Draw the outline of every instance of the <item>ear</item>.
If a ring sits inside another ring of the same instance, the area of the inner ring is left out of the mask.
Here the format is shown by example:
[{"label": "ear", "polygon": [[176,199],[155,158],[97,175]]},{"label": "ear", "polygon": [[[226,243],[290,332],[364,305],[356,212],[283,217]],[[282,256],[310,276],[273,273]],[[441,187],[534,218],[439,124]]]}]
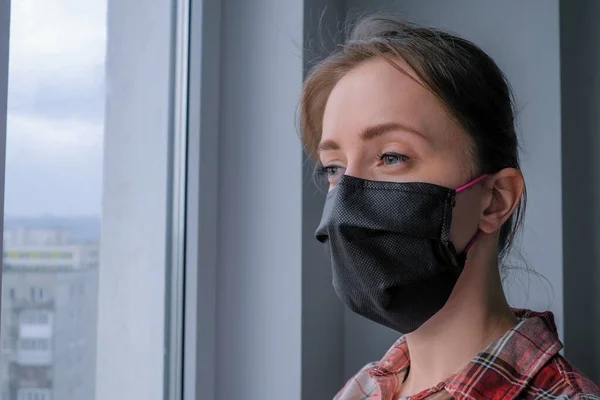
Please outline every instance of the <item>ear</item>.
[{"label": "ear", "polygon": [[520,202],[524,191],[524,178],[519,170],[512,168],[506,168],[489,177],[486,181],[486,186],[489,191],[489,195],[485,197],[482,216],[480,220],[479,229],[486,233],[492,233],[498,231],[511,216]]}]

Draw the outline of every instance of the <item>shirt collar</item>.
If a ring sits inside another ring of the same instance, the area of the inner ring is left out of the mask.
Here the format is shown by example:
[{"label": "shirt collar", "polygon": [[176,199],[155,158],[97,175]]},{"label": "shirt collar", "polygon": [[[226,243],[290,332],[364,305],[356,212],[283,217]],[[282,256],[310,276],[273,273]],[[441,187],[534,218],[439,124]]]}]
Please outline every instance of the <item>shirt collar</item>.
[{"label": "shirt collar", "polygon": [[[520,321],[517,325],[479,354],[464,369],[435,387],[433,391],[445,389],[457,400],[479,400],[494,398],[509,400],[515,399],[546,363],[563,348],[559,340],[552,312],[537,313],[526,310],[513,310]],[[394,374],[398,377],[393,389],[397,390],[410,366],[410,359],[406,340],[403,335],[372,369],[371,374],[376,379]]]}]

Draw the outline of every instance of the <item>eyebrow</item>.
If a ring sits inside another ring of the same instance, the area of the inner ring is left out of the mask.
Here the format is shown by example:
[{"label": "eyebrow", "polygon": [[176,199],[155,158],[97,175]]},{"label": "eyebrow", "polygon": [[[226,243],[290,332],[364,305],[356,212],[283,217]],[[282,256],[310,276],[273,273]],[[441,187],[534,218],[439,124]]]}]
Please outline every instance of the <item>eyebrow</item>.
[{"label": "eyebrow", "polygon": [[[369,127],[360,132],[359,136],[366,141],[371,140],[392,131],[402,131],[418,135],[427,140],[427,137],[413,128],[399,123],[391,122],[389,123],[384,123]],[[325,140],[318,145],[318,152],[330,150],[339,150],[340,148],[339,144],[332,140]]]}]

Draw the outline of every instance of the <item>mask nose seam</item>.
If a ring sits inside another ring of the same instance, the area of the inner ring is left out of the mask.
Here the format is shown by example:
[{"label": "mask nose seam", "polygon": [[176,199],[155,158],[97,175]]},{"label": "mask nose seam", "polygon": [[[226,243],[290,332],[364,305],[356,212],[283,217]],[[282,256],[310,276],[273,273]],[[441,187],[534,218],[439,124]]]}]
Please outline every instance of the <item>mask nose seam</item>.
[{"label": "mask nose seam", "polygon": [[446,245],[449,241],[450,230],[451,222],[451,212],[454,205],[455,195],[454,191],[447,194],[447,198],[444,205],[444,209],[443,222],[441,236],[441,241]]}]

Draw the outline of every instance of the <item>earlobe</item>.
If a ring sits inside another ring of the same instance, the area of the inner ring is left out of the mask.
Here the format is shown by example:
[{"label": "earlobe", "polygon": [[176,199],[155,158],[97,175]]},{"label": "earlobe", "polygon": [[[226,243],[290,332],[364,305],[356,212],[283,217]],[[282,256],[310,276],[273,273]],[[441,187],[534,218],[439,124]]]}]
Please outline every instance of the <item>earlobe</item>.
[{"label": "earlobe", "polygon": [[492,233],[498,231],[503,225],[512,215],[519,204],[523,194],[525,185],[523,176],[521,172],[514,168],[505,168],[497,173],[489,176],[486,186],[489,192],[487,196],[485,196],[482,216],[481,216],[479,229],[486,233]]}]

